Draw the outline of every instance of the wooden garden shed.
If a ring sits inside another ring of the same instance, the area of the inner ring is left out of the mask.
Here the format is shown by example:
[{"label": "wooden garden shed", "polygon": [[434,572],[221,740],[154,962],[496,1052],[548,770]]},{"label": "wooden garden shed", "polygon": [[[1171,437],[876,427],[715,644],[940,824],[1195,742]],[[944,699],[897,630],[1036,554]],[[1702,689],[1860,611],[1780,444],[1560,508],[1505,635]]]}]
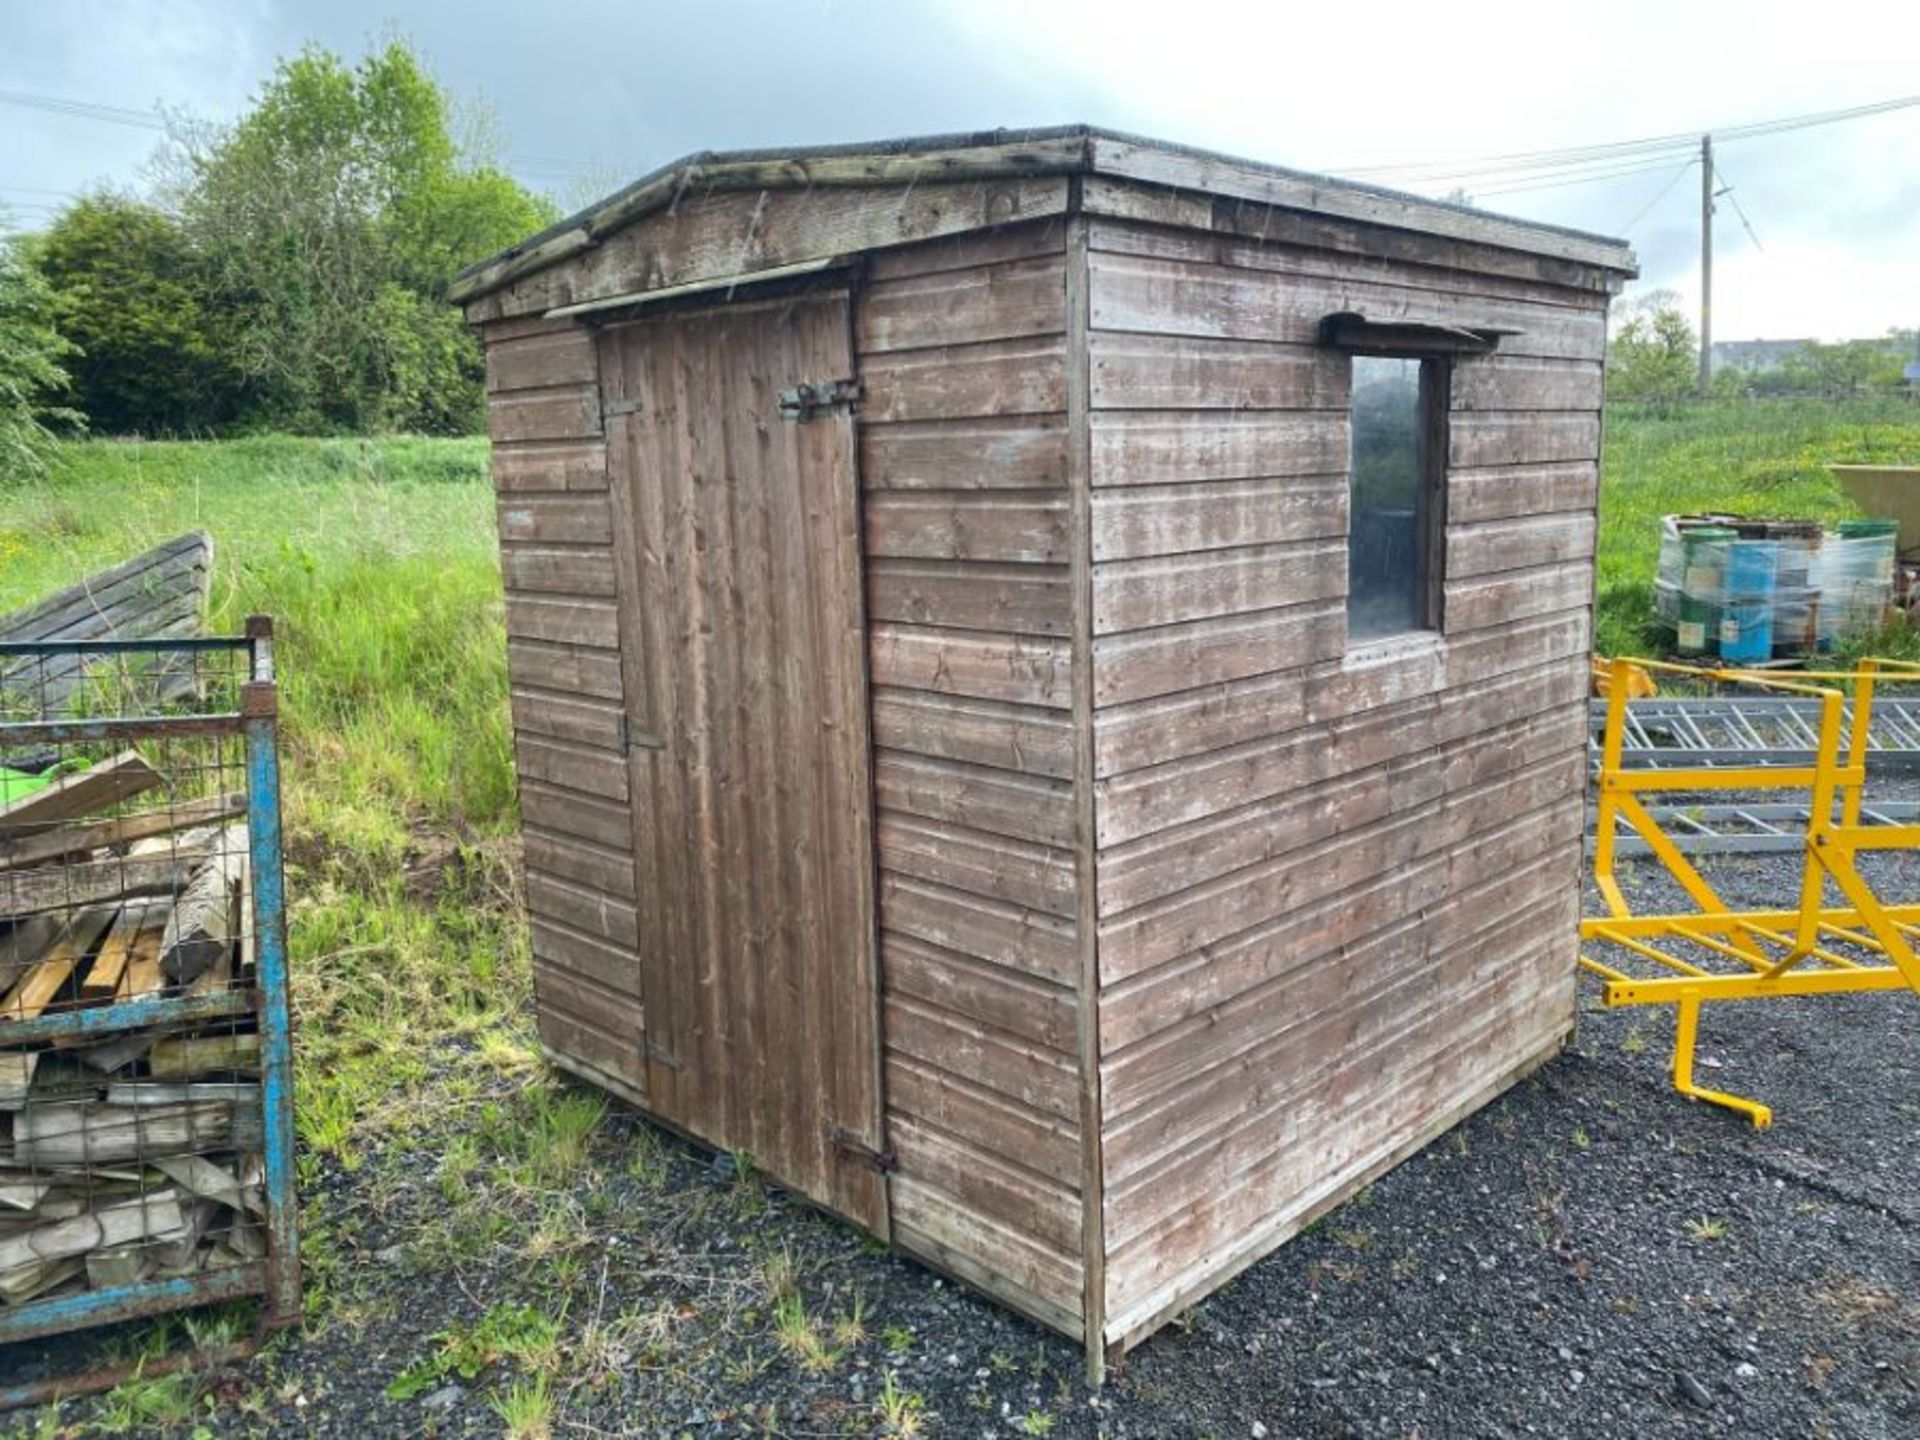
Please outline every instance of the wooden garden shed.
[{"label": "wooden garden shed", "polygon": [[1095,1369],[1558,1051],[1572,1030],[1605,311],[1635,262],[1622,242],[1085,127],[686,158],[460,277],[451,295],[484,337],[540,1032],[552,1059],[704,1141],[749,1152],[765,1172],[889,1242],[1086,1344]]}]

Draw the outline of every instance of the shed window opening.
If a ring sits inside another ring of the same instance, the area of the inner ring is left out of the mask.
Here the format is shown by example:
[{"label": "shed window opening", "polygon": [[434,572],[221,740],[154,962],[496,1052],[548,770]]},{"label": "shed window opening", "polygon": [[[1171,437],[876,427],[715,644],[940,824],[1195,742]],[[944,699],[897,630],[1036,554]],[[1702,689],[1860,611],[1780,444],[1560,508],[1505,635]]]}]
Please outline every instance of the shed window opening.
[{"label": "shed window opening", "polygon": [[1349,639],[1368,640],[1439,628],[1438,571],[1443,506],[1440,493],[1444,457],[1436,407],[1444,393],[1442,360],[1355,355],[1351,359],[1348,592],[1347,614]]}]

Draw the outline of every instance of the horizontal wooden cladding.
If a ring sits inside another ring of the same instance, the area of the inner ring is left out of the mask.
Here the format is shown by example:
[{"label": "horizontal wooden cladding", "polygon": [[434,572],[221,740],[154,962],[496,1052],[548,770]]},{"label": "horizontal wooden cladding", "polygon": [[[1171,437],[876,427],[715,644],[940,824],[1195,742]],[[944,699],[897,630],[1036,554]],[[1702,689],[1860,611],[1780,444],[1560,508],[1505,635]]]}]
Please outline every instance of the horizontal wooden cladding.
[{"label": "horizontal wooden cladding", "polygon": [[[1049,1194],[1058,1186],[1077,1192],[1079,1184],[1080,1141],[1076,1128],[941,1067],[939,1056],[926,1063],[919,1057],[894,1052],[885,1057],[885,1075],[889,1111],[986,1154],[1044,1178]],[[916,1178],[934,1181],[945,1177],[920,1172]]]},{"label": "horizontal wooden cladding", "polygon": [[1063,639],[995,635],[922,626],[877,622],[870,625],[870,680],[875,684],[1064,709],[1070,705],[1071,650]]},{"label": "horizontal wooden cladding", "polygon": [[[1489,1076],[1497,1086],[1557,1043],[1572,1023],[1571,981],[1557,987],[1512,988],[1503,996],[1460,996],[1458,1007],[1427,1017],[1423,1029],[1391,1036],[1389,1047],[1401,1064],[1386,1063],[1386,1049],[1356,1058],[1371,1074],[1344,1067],[1321,1072],[1310,1086],[1248,1115],[1248,1122],[1156,1195],[1143,1191],[1143,1203],[1158,1202],[1159,1217],[1146,1221],[1122,1213],[1121,1224],[1136,1233],[1124,1242],[1111,1235],[1107,1266],[1110,1328],[1117,1337],[1148,1321],[1181,1294],[1204,1293],[1217,1269],[1272,1236],[1289,1234],[1299,1222],[1415,1139],[1491,1098]],[[1554,972],[1571,960],[1545,949],[1536,959]]]},{"label": "horizontal wooden cladding", "polygon": [[524,854],[528,870],[537,870],[578,883],[586,887],[630,902],[637,897],[633,858],[629,846],[602,845],[565,832],[548,830],[530,821],[523,828]]},{"label": "horizontal wooden cladding", "polygon": [[862,396],[859,413],[862,424],[1041,414],[1061,411],[1065,404],[1066,364],[1063,338],[1056,336],[868,355],[861,359]]},{"label": "horizontal wooden cladding", "polygon": [[537,920],[546,920],[630,952],[637,945],[638,923],[635,907],[630,903],[540,871],[529,871],[526,883],[529,914]]},{"label": "horizontal wooden cladding", "polygon": [[[1064,1055],[1071,1054],[1076,1042],[1074,993],[1064,986],[1044,981],[906,935],[882,931],[880,943],[882,979],[888,992],[915,999],[930,1008],[942,1009]],[[941,1057],[931,1056],[930,1063],[943,1064]]]},{"label": "horizontal wooden cladding", "polygon": [[1010,1162],[1003,1154],[968,1143],[897,1111],[889,1116],[888,1139],[900,1172],[911,1175],[951,1196],[976,1213],[1019,1218],[1019,1228],[1039,1243],[1058,1252],[1071,1253],[1077,1249],[1081,1207],[1074,1191]]},{"label": "horizontal wooden cladding", "polygon": [[1338,537],[1344,541],[1346,530],[1347,480],[1343,474],[1117,487],[1095,490],[1091,500],[1091,557],[1098,562]]},{"label": "horizontal wooden cladding", "polygon": [[1291,788],[1102,850],[1099,863],[1099,911],[1104,918],[1176,894],[1242,868],[1332,841],[1365,825],[1444,802],[1448,796],[1535,763],[1579,749],[1586,739],[1587,721],[1582,707],[1561,705],[1521,722],[1491,725],[1434,751],[1399,745],[1391,736],[1376,739],[1371,752],[1362,747],[1354,758],[1378,757],[1375,762],[1320,783]]},{"label": "horizontal wooden cladding", "polygon": [[1072,731],[1070,717],[1061,710],[876,685],[871,693],[872,735],[874,746],[1066,780],[1073,775]]},{"label": "horizontal wooden cladding", "polygon": [[599,439],[577,441],[496,443],[491,446],[492,474],[496,489],[505,497],[525,492],[582,491],[605,490],[607,483],[605,446]]},{"label": "horizontal wooden cladding", "polygon": [[522,815],[526,824],[578,837],[613,849],[628,849],[632,846],[634,815],[627,803],[608,800],[540,782],[523,775],[519,784]]},{"label": "horizontal wooden cladding", "polygon": [[1258,984],[1225,997],[1126,1046],[1102,1051],[1103,1110],[1111,1124],[1138,1107],[1175,1095],[1213,1069],[1296,1028],[1314,1013],[1350,1004],[1356,995],[1387,982],[1396,972],[1474,938],[1513,947],[1514,919],[1547,900],[1573,904],[1576,881],[1568,854],[1549,850],[1521,865],[1478,877],[1430,906],[1409,906],[1389,889],[1370,889],[1340,903],[1337,913],[1320,914],[1320,908],[1287,917],[1265,940],[1287,958]]},{"label": "horizontal wooden cladding", "polygon": [[475,322],[712,279],[733,277],[814,259],[823,259],[1063,214],[1068,186],[1064,176],[914,185],[908,189],[886,185],[707,193],[695,189],[670,208],[650,214],[558,265],[530,274],[467,305],[467,317]]},{"label": "horizontal wooden cladding", "polygon": [[878,748],[873,761],[874,798],[881,807],[989,831],[1000,836],[1064,847],[1072,846],[1076,830],[1073,791],[1070,781]]},{"label": "horizontal wooden cladding", "polygon": [[1572,1024],[1578,899],[1569,885],[1556,895],[1537,898],[1508,915],[1511,934],[1472,934],[1439,951],[1427,947],[1415,925],[1377,937],[1377,943],[1353,950],[1349,962],[1307,968],[1288,978],[1298,1001],[1274,1000],[1272,1033],[1257,1036],[1246,1049],[1195,1071],[1147,1104],[1115,1117],[1106,1128],[1109,1243],[1119,1246],[1170,1213],[1191,1193],[1191,1176],[1177,1173],[1206,1153],[1209,1184],[1229,1178],[1235,1149],[1245,1161],[1272,1137],[1245,1123],[1250,1114],[1267,1114],[1306,1087],[1316,1072],[1345,1073],[1353,1090],[1372,1090],[1387,1075],[1447,1045],[1452,1033],[1470,1029],[1478,1010],[1552,990]]},{"label": "horizontal wooden cladding", "polygon": [[613,552],[601,546],[536,546],[507,543],[501,549],[504,582],[509,592],[548,593],[611,598],[616,594]]},{"label": "horizontal wooden cladding", "polygon": [[511,707],[516,731],[616,751],[624,748],[623,713],[618,705],[598,697],[549,692],[517,685],[511,690]]},{"label": "horizontal wooden cladding", "polygon": [[[1102,990],[1099,1019],[1103,1055],[1113,1057],[1204,1017],[1322,954],[1356,942],[1396,920],[1426,912],[1504,877],[1530,876],[1535,865],[1559,866],[1560,884],[1572,888],[1578,875],[1582,816],[1579,805],[1562,800],[1538,810],[1505,818],[1449,851],[1429,851],[1386,871],[1373,871],[1339,887],[1325,886],[1254,928]],[[1528,893],[1524,888],[1509,893],[1508,899]]]},{"label": "horizontal wooden cladding", "polygon": [[619,701],[624,693],[618,653],[611,650],[585,649],[535,638],[509,636],[508,647],[509,672],[515,684]]},{"label": "horizontal wooden cladding", "polygon": [[1065,261],[1062,253],[869,282],[860,293],[855,320],[855,348],[865,354],[1003,340],[1065,332]]},{"label": "horizontal wooden cladding", "polygon": [[506,596],[507,633],[511,639],[544,641],[562,645],[615,650],[619,643],[616,613],[611,599],[547,598],[510,590]]},{"label": "horizontal wooden cladding", "polygon": [[1454,467],[1529,465],[1596,460],[1600,452],[1601,422],[1598,412],[1455,413],[1449,420],[1449,466]]},{"label": "horizontal wooden cladding", "polygon": [[885,1002],[885,1034],[888,1050],[937,1060],[940,1066],[1036,1111],[1075,1126],[1080,1114],[1076,1063],[1072,1057],[898,993],[889,993]]},{"label": "horizontal wooden cladding", "polygon": [[1090,404],[1097,410],[1294,410],[1343,409],[1349,401],[1348,368],[1341,354],[1307,345],[1280,344],[1262,340],[1226,340],[1209,337],[1120,334],[1095,330],[1090,337]]},{"label": "horizontal wooden cladding", "polygon": [[1071,920],[1076,912],[1076,886],[1072,855],[1056,847],[1018,840],[946,821],[932,820],[882,809],[876,813],[878,859],[883,871],[954,887],[973,895],[1012,904],[1025,910]]},{"label": "horizontal wooden cladding", "polygon": [[1106,777],[1271,736],[1309,722],[1320,722],[1452,687],[1464,687],[1586,651],[1589,619],[1583,611],[1508,624],[1452,638],[1428,653],[1376,665],[1348,666],[1335,663],[1302,669],[1288,656],[1283,668],[1227,683],[1206,686],[1096,711],[1094,721],[1096,775]]},{"label": "horizontal wooden cladding", "polygon": [[1345,539],[1332,543],[1285,543],[1095,563],[1092,576],[1094,634],[1099,635],[1345,597],[1347,550]]},{"label": "horizontal wooden cladding", "polygon": [[958,1203],[953,1197],[898,1172],[889,1181],[889,1215],[894,1245],[1072,1338],[1078,1338],[1084,1327],[1081,1309],[1082,1268],[1078,1258],[1041,1245],[1019,1230]]},{"label": "horizontal wooden cladding", "polygon": [[1605,355],[1604,312],[1426,288],[1336,274],[1281,273],[1210,261],[1203,246],[1197,253],[1150,256],[1095,252],[1088,257],[1093,330],[1318,347],[1320,319],[1332,313],[1359,312],[1376,321],[1400,320],[1509,329],[1518,333],[1500,337],[1499,354],[1599,362]]},{"label": "horizontal wooden cladding", "polygon": [[1586,559],[1594,553],[1598,522],[1590,512],[1449,525],[1445,540],[1445,575],[1454,580],[1548,564]]},{"label": "horizontal wooden cladding", "polygon": [[575,544],[612,547],[611,515],[606,495],[523,495],[517,493],[503,496],[498,507],[498,525],[501,542],[537,545]]},{"label": "horizontal wooden cladding", "polygon": [[1462,688],[1431,691],[1391,703],[1306,723],[1302,707],[1291,724],[1277,722],[1272,732],[1235,745],[1099,779],[1096,783],[1097,835],[1104,848],[1274,796],[1292,794],[1399,756],[1430,755],[1438,748],[1480,731],[1513,726],[1553,709],[1583,717],[1588,674],[1585,656],[1572,655]]},{"label": "horizontal wooden cladding", "polygon": [[645,1067],[640,1040],[644,1018],[637,1002],[618,1003],[597,988],[579,987],[567,973],[542,966],[536,958],[534,977],[537,1029],[542,1042],[558,1055],[580,1061],[616,1079],[643,1098],[647,1091]]},{"label": "horizontal wooden cladding", "polygon": [[976,269],[1051,256],[1062,257],[1057,263],[1064,267],[1066,222],[1063,214],[1038,219],[945,235],[913,244],[878,250],[866,257],[867,291],[882,283],[950,271]]},{"label": "horizontal wooden cladding", "polygon": [[1486,577],[1448,581],[1445,592],[1445,626],[1449,635],[1547,614],[1585,608],[1591,604],[1594,592],[1594,566],[1590,560],[1582,559],[1501,572]]},{"label": "horizontal wooden cladding", "polygon": [[1345,411],[1291,413],[1177,411],[1095,412],[1090,416],[1090,474],[1093,487],[1187,484],[1205,481],[1338,475],[1347,473],[1349,427]]},{"label": "horizontal wooden cladding", "polygon": [[1212,877],[1170,896],[1129,909],[1100,923],[1100,966],[1103,983],[1114,983],[1220,941],[1372,873],[1462,841],[1499,818],[1563,801],[1577,809],[1584,782],[1585,743],[1581,747],[1488,783],[1458,790],[1437,801],[1341,833],[1336,841],[1307,850],[1294,850]]},{"label": "horizontal wooden cladding", "polygon": [[1308,664],[1337,656],[1345,635],[1344,608],[1313,603],[1199,620],[1131,633],[1096,636],[1093,645],[1094,704],[1100,707],[1226,682],[1272,670],[1279,666]]},{"label": "horizontal wooden cladding", "polygon": [[1510,357],[1497,354],[1490,356],[1459,359],[1452,367],[1452,409],[1458,411],[1600,411],[1602,399],[1602,371],[1600,361]]},{"label": "horizontal wooden cladding", "polygon": [[1064,636],[1069,633],[1072,612],[1065,564],[995,564],[982,562],[875,558],[867,563],[867,613],[870,619],[991,632],[1002,635]]},{"label": "horizontal wooden cladding", "polygon": [[486,388],[491,393],[598,382],[598,368],[594,344],[595,332],[579,325],[565,325],[542,332],[499,338],[489,335],[486,350]]},{"label": "horizontal wooden cladding", "polygon": [[1066,483],[1066,433],[1062,414],[1044,414],[1017,417],[932,421],[910,424],[864,425],[859,428],[861,485],[866,492],[893,490],[995,490],[1061,489]]},{"label": "horizontal wooden cladding", "polygon": [[1074,923],[1037,910],[928,881],[883,871],[880,878],[880,911],[882,928],[1028,976],[1065,987],[1078,984],[1078,949]]},{"label": "horizontal wooden cladding", "polygon": [[504,392],[491,396],[488,403],[490,437],[496,442],[569,440],[599,436],[602,432],[599,390],[595,384],[576,384],[536,390]]},{"label": "horizontal wooden cladding", "polygon": [[1447,515],[1450,524],[1462,524],[1595,509],[1600,469],[1594,460],[1533,466],[1452,469],[1447,476]]},{"label": "horizontal wooden cladding", "polygon": [[[544,917],[535,917],[530,924],[531,947],[536,961],[550,969],[580,976],[614,995],[635,1003],[639,995],[639,961],[634,952],[575,931]],[[639,1040],[636,1030],[629,1043]]]},{"label": "horizontal wooden cladding", "polygon": [[1063,491],[966,490],[962,491],[872,491],[865,498],[865,546],[868,557],[968,560],[995,562],[1063,562],[1067,557],[1068,503]]},{"label": "horizontal wooden cladding", "polygon": [[625,801],[629,792],[625,754],[552,739],[529,733],[520,733],[516,738],[516,764],[520,776],[613,801]]}]

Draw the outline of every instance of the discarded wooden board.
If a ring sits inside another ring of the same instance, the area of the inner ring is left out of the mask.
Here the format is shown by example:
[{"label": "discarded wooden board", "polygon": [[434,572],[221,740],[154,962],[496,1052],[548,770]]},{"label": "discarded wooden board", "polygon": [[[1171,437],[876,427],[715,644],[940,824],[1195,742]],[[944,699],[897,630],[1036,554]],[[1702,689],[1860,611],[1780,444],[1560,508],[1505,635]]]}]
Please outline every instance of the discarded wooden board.
[{"label": "discarded wooden board", "polygon": [[[80,641],[110,639],[180,638],[202,634],[214,559],[213,540],[205,532],[192,532],[161,544],[117,566],[101,571],[24,609],[0,616],[0,641]],[[66,714],[90,686],[110,685],[117,691],[131,687],[141,693],[115,697],[120,701],[177,701],[197,694],[201,677],[192,651],[159,651],[135,661],[69,655],[13,657],[0,662],[0,707],[30,708],[38,719]]]},{"label": "discarded wooden board", "polygon": [[0,837],[24,836],[56,823],[81,818],[161,785],[161,776],[137,751],[128,749],[79,773],[63,776],[44,787],[0,807]]}]

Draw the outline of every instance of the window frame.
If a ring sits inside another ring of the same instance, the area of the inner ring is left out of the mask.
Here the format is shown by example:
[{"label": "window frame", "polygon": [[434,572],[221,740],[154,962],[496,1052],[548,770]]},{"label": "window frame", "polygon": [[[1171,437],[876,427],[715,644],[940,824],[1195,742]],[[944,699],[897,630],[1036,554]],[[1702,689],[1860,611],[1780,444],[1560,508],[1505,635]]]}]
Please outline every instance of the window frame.
[{"label": "window frame", "polygon": [[[1347,490],[1349,547],[1355,522],[1353,510],[1354,454],[1353,361],[1357,358],[1403,360],[1417,362],[1420,451],[1417,510],[1419,531],[1415,538],[1415,623],[1402,630],[1364,636],[1357,643],[1363,647],[1394,644],[1408,639],[1445,633],[1445,549],[1447,525],[1447,484],[1453,361],[1453,352],[1415,346],[1342,347],[1347,363],[1348,396],[1347,415],[1348,439]],[[1351,632],[1353,581],[1350,562],[1346,600],[1349,647],[1355,643]]]}]

